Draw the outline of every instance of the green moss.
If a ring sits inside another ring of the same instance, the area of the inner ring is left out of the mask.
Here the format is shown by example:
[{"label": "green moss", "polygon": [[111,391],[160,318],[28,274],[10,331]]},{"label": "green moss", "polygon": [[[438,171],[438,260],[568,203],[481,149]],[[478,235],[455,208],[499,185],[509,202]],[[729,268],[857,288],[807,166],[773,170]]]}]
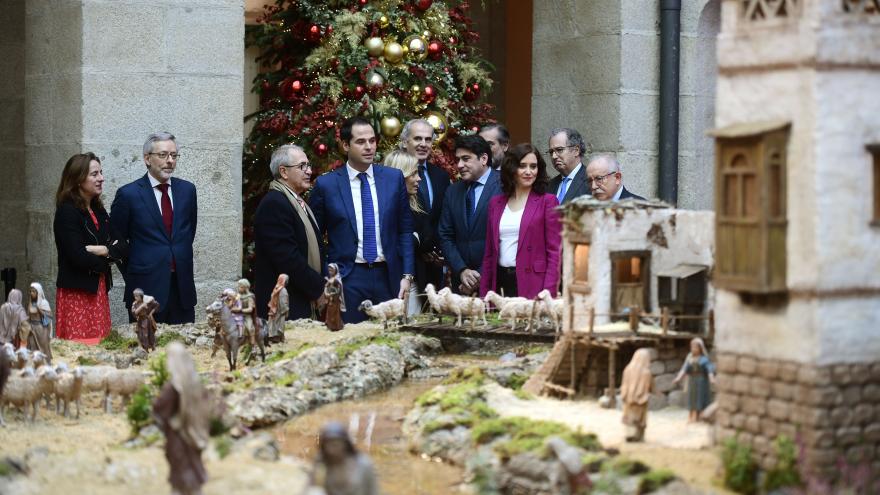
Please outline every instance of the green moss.
[{"label": "green moss", "polygon": [[777,462],[775,466],[767,472],[764,482],[764,492],[770,492],[786,487],[797,487],[802,485],[797,463],[797,458],[795,444],[791,439],[784,435],[777,437],[774,443],[774,447],[776,452]]},{"label": "green moss", "polygon": [[289,360],[297,357],[308,349],[313,347],[313,344],[307,343],[300,343],[295,349],[283,352],[281,351],[276,351],[267,356],[266,360],[266,364],[270,364],[281,361]]},{"label": "green moss", "polygon": [[240,380],[242,377],[243,376],[241,370],[240,370],[236,369],[238,370],[233,370],[231,373],[232,377],[237,380]]},{"label": "green moss", "polygon": [[110,351],[121,351],[136,348],[138,344],[137,340],[133,338],[124,338],[115,330],[111,330],[110,334],[99,343],[99,346],[104,349]]},{"label": "green moss", "polygon": [[723,443],[721,457],[724,474],[723,475],[723,482],[724,486],[734,491],[742,494],[749,495],[757,493],[756,477],[758,468],[752,457],[751,447],[739,442],[737,438],[729,438]]},{"label": "green moss", "polygon": [[299,380],[299,376],[295,373],[291,373],[283,376],[275,380],[275,384],[280,387],[289,387],[294,383]]},{"label": "green moss", "polygon": [[0,463],[0,477],[7,477],[12,476],[16,472],[8,462],[3,459]]},{"label": "green moss", "polygon": [[481,385],[485,382],[486,377],[481,368],[477,366],[469,366],[471,367],[456,368],[444,379],[443,384],[454,384],[466,382],[476,384],[477,386]]},{"label": "green moss", "polygon": [[671,470],[665,469],[652,469],[640,477],[638,488],[638,494],[644,494],[652,492],[658,489],[674,480],[677,476]]},{"label": "green moss", "polygon": [[514,390],[519,391],[528,379],[530,376],[526,375],[515,373],[509,377],[506,387]]},{"label": "green moss", "polygon": [[584,455],[581,460],[582,463],[590,473],[596,473],[602,470],[605,463],[609,460],[608,456],[600,452],[591,452]]},{"label": "green moss", "polygon": [[233,443],[232,439],[228,435],[224,435],[219,437],[215,438],[214,445],[219,457],[222,459],[230,454]]},{"label": "green moss", "polygon": [[151,381],[152,386],[154,387],[156,391],[160,390],[170,377],[167,367],[167,363],[166,354],[163,352],[156,355],[149,363],[149,368],[153,373]]},{"label": "green moss", "polygon": [[515,397],[516,397],[521,400],[534,400],[535,398],[532,394],[524,390],[520,389],[514,392]]},{"label": "green moss", "polygon": [[356,351],[371,344],[383,345],[399,351],[399,343],[400,335],[395,333],[389,333],[355,339],[340,343],[336,345],[336,353],[339,360],[342,361]]},{"label": "green moss", "polygon": [[157,337],[156,342],[157,347],[164,347],[174,341],[185,342],[184,336],[177,332],[173,331],[166,331]]},{"label": "green moss", "polygon": [[622,457],[615,457],[610,463],[606,463],[605,467],[614,471],[622,475],[632,476],[633,475],[637,475],[649,472],[649,467],[642,462]]},{"label": "green moss", "polygon": [[82,356],[77,356],[76,363],[81,366],[94,366],[100,364],[97,360],[88,356]]},{"label": "green moss", "polygon": [[225,434],[229,432],[230,428],[219,415],[211,418],[209,426],[209,435],[212,437],[216,437]]},{"label": "green moss", "polygon": [[536,346],[531,346],[526,350],[526,354],[529,355],[538,354],[543,352],[547,352],[550,350],[550,346],[542,345],[534,345]]},{"label": "green moss", "polygon": [[495,446],[496,451],[504,457],[511,457],[518,454],[528,452],[534,453],[543,457],[547,455],[544,445],[546,438],[552,436],[557,436],[567,443],[588,450],[597,450],[601,447],[595,435],[583,433],[579,430],[573,431],[567,426],[559,422],[534,420],[520,417],[489,419],[476,425],[472,432],[472,438],[477,445],[486,444],[502,436],[509,436],[507,440],[501,442]]}]

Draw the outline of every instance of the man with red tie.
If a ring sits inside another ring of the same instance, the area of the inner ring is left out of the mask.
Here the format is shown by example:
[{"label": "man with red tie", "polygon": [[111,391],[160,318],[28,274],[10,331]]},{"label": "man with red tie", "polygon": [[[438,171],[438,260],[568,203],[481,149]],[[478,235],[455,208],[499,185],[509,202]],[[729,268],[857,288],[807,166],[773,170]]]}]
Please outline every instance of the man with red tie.
[{"label": "man with red tie", "polygon": [[127,307],[131,306],[133,289],[139,288],[159,301],[160,307],[154,317],[157,322],[172,324],[194,322],[196,298],[193,270],[193,245],[197,221],[197,202],[195,185],[187,181],[172,177],[179,155],[175,137],[168,132],[150,134],[143,148],[143,158],[148,171],[142,178],[119,188],[111,206],[111,223],[120,236],[129,242],[129,254],[124,266],[125,291],[124,300]]}]

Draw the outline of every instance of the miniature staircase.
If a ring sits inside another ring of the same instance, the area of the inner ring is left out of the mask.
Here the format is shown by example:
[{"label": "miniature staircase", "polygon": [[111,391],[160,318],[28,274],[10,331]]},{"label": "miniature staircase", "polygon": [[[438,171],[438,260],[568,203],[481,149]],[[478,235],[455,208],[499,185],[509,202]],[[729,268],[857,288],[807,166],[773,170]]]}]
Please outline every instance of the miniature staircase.
[{"label": "miniature staircase", "polygon": [[590,345],[564,335],[554,346],[549,356],[542,365],[526,382],[522,389],[534,395],[541,395],[547,393],[563,394],[571,398],[577,393],[572,384],[576,387],[580,374],[586,371],[590,353]]}]

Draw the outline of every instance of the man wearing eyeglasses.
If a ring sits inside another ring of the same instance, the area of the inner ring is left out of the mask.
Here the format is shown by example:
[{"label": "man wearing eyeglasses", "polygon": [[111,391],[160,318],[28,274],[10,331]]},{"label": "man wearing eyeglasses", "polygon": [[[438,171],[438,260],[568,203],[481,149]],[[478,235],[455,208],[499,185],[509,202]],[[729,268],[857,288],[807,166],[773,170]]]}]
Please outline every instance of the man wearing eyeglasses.
[{"label": "man wearing eyeglasses", "polygon": [[580,196],[589,195],[590,191],[586,179],[586,170],[582,163],[583,157],[587,151],[587,145],[579,132],[569,128],[556,128],[551,131],[547,153],[554,167],[560,174],[551,179],[548,192],[555,194],[560,204],[566,203]]},{"label": "man wearing eyeglasses", "polygon": [[160,308],[154,315],[156,322],[174,324],[194,322],[196,298],[193,270],[193,245],[197,222],[197,203],[196,188],[192,183],[172,176],[179,159],[178,147],[174,136],[166,132],[150,134],[143,147],[143,157],[147,172],[142,178],[119,188],[111,206],[111,225],[118,235],[129,243],[129,253],[123,271],[125,286],[124,301],[129,309],[133,300],[132,291],[138,287],[159,302]]},{"label": "man wearing eyeglasses", "polygon": [[[325,282],[322,275],[322,255],[323,247],[314,214],[302,197],[311,187],[312,167],[303,149],[295,145],[282,145],[272,153],[269,168],[273,178],[265,195],[256,209],[253,222],[255,247],[254,288],[258,316],[267,320],[271,295],[281,273],[289,276],[288,290],[289,304],[288,320],[311,318],[313,302],[317,302],[322,294]],[[273,340],[281,340],[279,336],[269,336]]]},{"label": "man wearing eyeglasses", "polygon": [[635,199],[644,200],[645,198],[634,194],[625,189],[622,183],[622,173],[620,165],[613,156],[604,154],[593,157],[590,161],[587,167],[587,179],[590,184],[593,195],[598,200],[615,202],[624,199]]}]

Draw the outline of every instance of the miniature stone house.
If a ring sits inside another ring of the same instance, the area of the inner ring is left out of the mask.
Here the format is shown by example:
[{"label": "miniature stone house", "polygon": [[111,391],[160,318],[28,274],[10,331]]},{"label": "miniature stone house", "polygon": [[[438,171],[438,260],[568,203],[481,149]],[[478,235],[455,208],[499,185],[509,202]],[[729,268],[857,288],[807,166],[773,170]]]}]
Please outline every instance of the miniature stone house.
[{"label": "miniature stone house", "polygon": [[[676,210],[663,203],[638,201],[609,203],[583,197],[564,205],[565,225],[563,239],[563,296],[567,302],[563,325],[570,351],[560,350],[563,355],[570,353],[571,358],[550,364],[546,373],[556,384],[551,391],[595,397],[610,393],[635,350],[641,347],[651,347],[654,351],[651,369],[655,377],[655,391],[650,400],[651,409],[680,402],[681,395],[674,392],[672,381],[689,351],[689,339],[699,334],[710,340],[714,290],[710,281],[714,263],[714,216],[713,212]],[[594,326],[596,334],[589,333]]]},{"label": "miniature stone house", "polygon": [[716,119],[717,256],[715,268],[718,384],[717,435],[721,440],[735,435],[750,447],[766,469],[775,464],[774,439],[783,434],[803,441],[806,462],[821,475],[837,476],[839,462],[866,466],[880,474],[880,212],[879,146],[880,122],[880,8],[875,0],[807,1],[726,0],[722,6],[722,31],[718,39],[719,74]]}]

